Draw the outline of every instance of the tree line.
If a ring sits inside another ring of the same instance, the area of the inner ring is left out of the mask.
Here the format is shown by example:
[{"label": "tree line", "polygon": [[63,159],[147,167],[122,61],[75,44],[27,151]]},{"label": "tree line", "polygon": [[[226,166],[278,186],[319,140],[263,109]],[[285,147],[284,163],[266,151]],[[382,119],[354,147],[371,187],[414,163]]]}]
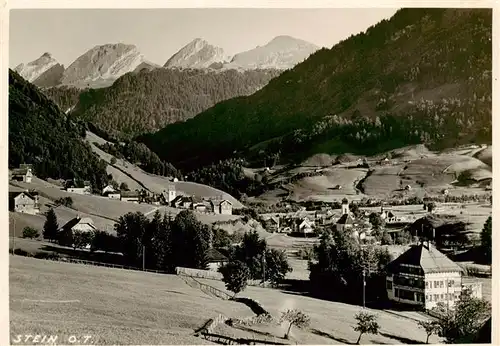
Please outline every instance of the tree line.
[{"label": "tree line", "polygon": [[98,158],[93,152],[89,144],[84,142],[85,128],[83,124],[71,120],[51,101],[36,87],[19,76],[16,72],[9,69],[9,168],[17,168],[21,164],[32,164],[34,173],[38,177],[42,179],[50,178],[57,179],[77,179],[90,181],[93,187],[98,189],[104,186],[106,182],[106,163]]},{"label": "tree line", "polygon": [[[390,20],[379,23],[365,32],[349,38],[329,49],[322,49],[311,55],[307,60],[270,81],[264,88],[248,97],[238,97],[219,103],[186,122],[169,125],[156,133],[139,138],[161,157],[181,169],[193,169],[195,165],[207,165],[233,156],[261,162],[263,157],[279,153],[280,161],[299,161],[316,153],[339,153],[372,154],[407,145],[425,143],[435,150],[473,141],[491,143],[491,41],[492,23],[491,10],[441,9],[404,9],[397,12]],[[442,87],[444,92],[438,96],[431,91]],[[176,147],[176,151],[163,151],[165,147]],[[387,69],[387,61],[391,61],[391,68]],[[401,18],[408,18],[404,26]]]}]

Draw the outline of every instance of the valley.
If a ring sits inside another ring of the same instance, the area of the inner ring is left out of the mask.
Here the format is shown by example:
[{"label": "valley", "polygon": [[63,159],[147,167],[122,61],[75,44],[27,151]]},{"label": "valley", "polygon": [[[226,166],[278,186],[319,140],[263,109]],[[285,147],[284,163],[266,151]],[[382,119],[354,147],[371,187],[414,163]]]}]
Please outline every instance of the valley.
[{"label": "valley", "polygon": [[[57,343],[71,342],[70,335],[91,339],[91,344],[366,344],[491,343],[492,302],[498,290],[492,266],[493,166],[492,133],[492,13],[490,9],[442,8],[402,8],[392,16],[340,40],[318,45],[270,29],[267,35],[249,29],[247,43],[234,27],[230,35],[209,10],[196,20],[205,31],[188,30],[190,39],[174,40],[169,31],[154,34],[171,52],[154,63],[142,51],[143,43],[105,43],[94,39],[87,50],[65,67],[50,53],[9,70],[8,173],[10,339],[17,343],[22,335],[58,335]],[[173,25],[164,16],[156,25]],[[128,42],[132,36],[123,34],[117,42]],[[249,42],[263,42],[253,49]]]}]

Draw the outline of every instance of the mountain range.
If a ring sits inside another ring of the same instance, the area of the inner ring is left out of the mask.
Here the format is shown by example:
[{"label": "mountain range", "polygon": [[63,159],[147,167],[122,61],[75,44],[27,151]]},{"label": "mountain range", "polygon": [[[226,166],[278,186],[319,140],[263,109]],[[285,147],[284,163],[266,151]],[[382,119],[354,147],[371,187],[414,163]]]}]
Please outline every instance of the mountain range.
[{"label": "mountain range", "polygon": [[185,122],[171,124],[158,132],[138,137],[163,159],[174,164],[177,168],[188,170],[224,159],[238,157],[258,166],[264,164],[266,157],[278,157],[280,162],[300,161],[316,153],[338,154],[349,153],[369,155],[408,145],[423,144],[435,150],[472,142],[491,143],[492,106],[492,11],[488,9],[401,9],[389,20],[384,20],[366,31],[348,38],[329,49],[321,49],[293,68],[282,73],[254,94],[221,102]]},{"label": "mountain range", "polygon": [[[97,88],[109,86],[117,79],[127,73],[156,69],[162,67],[146,60],[136,46],[128,44],[118,43],[116,44],[107,44],[94,47],[79,57],[65,69],[49,53],[45,53],[39,58],[29,63],[18,65],[14,70],[19,73],[22,77],[40,87],[69,86],[80,88]],[[226,55],[223,49],[212,45],[200,38],[195,39],[182,48],[166,61],[162,68],[225,70],[231,69],[242,70],[249,70],[270,69],[285,70],[302,61],[319,48],[313,44],[287,36],[278,36],[265,45],[242,53],[237,54],[233,57]]]}]

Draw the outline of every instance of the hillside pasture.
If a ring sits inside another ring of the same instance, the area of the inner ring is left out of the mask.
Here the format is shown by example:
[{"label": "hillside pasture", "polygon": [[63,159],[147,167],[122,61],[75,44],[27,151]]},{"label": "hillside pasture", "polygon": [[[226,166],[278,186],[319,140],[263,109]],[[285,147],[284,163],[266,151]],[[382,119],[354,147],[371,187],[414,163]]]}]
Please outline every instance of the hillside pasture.
[{"label": "hillside pasture", "polygon": [[[352,329],[356,324],[354,316],[363,309],[357,306],[317,299],[259,287],[249,286],[241,295],[256,300],[275,317],[279,318],[282,312],[288,309],[298,309],[311,317],[310,327],[304,329],[292,328],[290,343],[301,344],[339,344],[354,343],[359,335]],[[381,327],[381,333],[377,335],[363,335],[362,343],[390,344],[409,343],[425,343],[426,335],[424,331],[418,327],[416,321],[401,317],[384,311],[367,309],[378,316],[378,321]],[[250,326],[246,333],[247,337],[267,338],[271,340],[275,338],[280,338],[279,342],[285,342],[282,338],[286,331],[286,325],[267,325],[258,324]],[[224,283],[214,280],[200,279],[200,281],[220,289],[224,290]],[[221,333],[242,333],[234,328],[229,329],[222,325],[215,330]],[[429,341],[434,344],[440,341],[440,337],[432,336]]]},{"label": "hillside pasture", "polygon": [[492,167],[492,146],[489,146],[481,150],[474,154],[474,157],[478,159],[491,167]]},{"label": "hillside pasture", "polygon": [[91,336],[89,344],[109,345],[114,344],[209,344],[205,340],[194,337],[192,333],[210,319],[222,314],[231,317],[243,318],[253,316],[251,310],[243,304],[212,298],[195,288],[186,285],[182,278],[175,275],[167,275],[55,262],[17,256],[10,256],[9,286],[10,320],[11,335],[24,334],[42,334],[59,336],[58,344],[70,344],[67,340],[68,335]]},{"label": "hillside pasture", "polygon": [[[160,193],[166,189],[169,184],[174,184],[178,195],[195,195],[201,197],[213,197],[222,196],[233,204],[233,208],[243,208],[243,205],[236,199],[230,195],[222,191],[206,185],[181,181],[173,183],[166,177],[155,175],[144,171],[138,167],[127,161],[122,159],[118,159],[114,166],[115,170],[122,171],[122,177],[128,175],[130,180],[131,179],[135,180],[135,185],[140,185],[138,182],[142,183],[148,190],[154,193]],[[103,151],[90,142],[92,149],[98,156],[109,164],[113,156]],[[90,137],[87,133],[87,140],[95,139],[97,137],[94,133]]]}]

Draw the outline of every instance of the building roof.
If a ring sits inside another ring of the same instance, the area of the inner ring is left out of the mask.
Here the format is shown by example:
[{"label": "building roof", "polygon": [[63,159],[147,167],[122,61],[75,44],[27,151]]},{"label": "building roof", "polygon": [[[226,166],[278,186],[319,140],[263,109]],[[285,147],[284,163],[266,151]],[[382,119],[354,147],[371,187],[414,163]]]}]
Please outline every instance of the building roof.
[{"label": "building roof", "polygon": [[350,215],[349,214],[345,214],[341,216],[337,222],[337,224],[354,224],[355,222],[354,218]]},{"label": "building roof", "polygon": [[84,217],[85,218],[76,217],[66,223],[61,229],[71,229],[78,224],[87,224],[94,228],[95,228],[94,224],[92,219]]},{"label": "building roof", "polygon": [[130,198],[137,197],[137,199],[140,195],[140,192],[138,191],[122,191],[121,193],[121,197]]},{"label": "building roof", "polygon": [[16,169],[12,169],[11,172],[12,175],[26,175],[28,172],[28,168],[14,168]]},{"label": "building roof", "polygon": [[464,270],[445,255],[432,246],[427,247],[425,244],[421,244],[411,247],[388,265],[388,270],[393,272],[398,270],[399,265],[406,264],[420,266],[426,274],[432,273],[449,272],[461,272]]},{"label": "building roof", "polygon": [[206,254],[206,258],[208,262],[224,262],[228,261],[228,258],[222,254],[217,250],[213,248],[211,248],[207,250]]},{"label": "building roof", "polygon": [[9,199],[13,199],[20,195],[20,194],[24,194],[28,197],[33,200],[35,200],[34,194],[24,191],[20,191],[16,192],[9,192]]}]

